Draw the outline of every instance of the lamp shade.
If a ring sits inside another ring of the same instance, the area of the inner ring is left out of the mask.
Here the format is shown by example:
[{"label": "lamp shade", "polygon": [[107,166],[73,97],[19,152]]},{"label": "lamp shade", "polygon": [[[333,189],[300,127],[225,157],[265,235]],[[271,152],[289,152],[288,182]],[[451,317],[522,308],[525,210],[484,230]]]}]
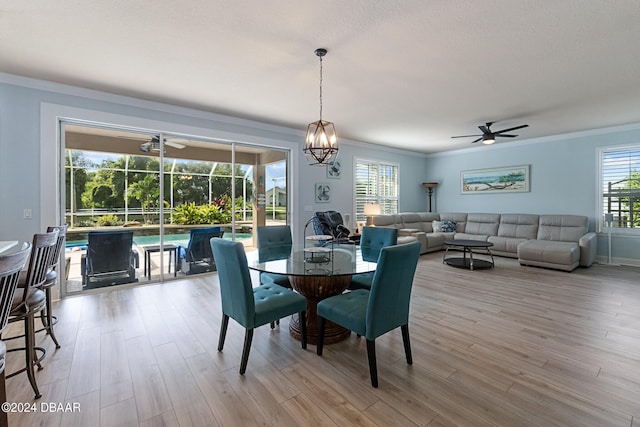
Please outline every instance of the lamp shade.
[{"label": "lamp shade", "polygon": [[380,215],[381,213],[381,208],[380,204],[365,204],[364,207],[364,215],[367,216],[373,216]]}]

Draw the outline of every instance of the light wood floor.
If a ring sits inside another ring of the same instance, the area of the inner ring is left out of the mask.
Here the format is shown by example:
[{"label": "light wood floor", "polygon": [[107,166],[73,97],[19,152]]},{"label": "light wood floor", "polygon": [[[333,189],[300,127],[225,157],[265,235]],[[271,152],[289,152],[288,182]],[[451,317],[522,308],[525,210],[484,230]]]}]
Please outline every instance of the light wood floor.
[{"label": "light wood floor", "polygon": [[[377,341],[380,388],[370,387],[364,340],[353,336],[342,343],[326,346],[323,357],[318,357],[312,344],[305,351],[289,336],[287,318],[273,331],[267,325],[256,330],[246,376],[237,374],[244,331],[231,320],[224,352],[218,353],[216,347],[221,316],[217,275],[68,298],[58,303],[54,311],[61,318],[56,330],[63,347],[55,352],[49,339],[38,338],[50,349],[42,371],[36,373],[43,397],[37,403],[38,413],[10,414],[10,426],[345,426],[349,425],[374,426],[640,426],[640,269],[599,265],[569,273],[520,266],[514,259],[496,258],[496,269],[470,272],[441,264],[441,252],[421,257],[413,289],[410,324],[414,365],[406,366],[400,330],[388,334]],[[33,395],[24,374],[7,381],[9,401],[32,402]],[[40,403],[79,403],[81,412],[41,413]],[[8,370],[15,368],[17,355],[9,354]]]}]

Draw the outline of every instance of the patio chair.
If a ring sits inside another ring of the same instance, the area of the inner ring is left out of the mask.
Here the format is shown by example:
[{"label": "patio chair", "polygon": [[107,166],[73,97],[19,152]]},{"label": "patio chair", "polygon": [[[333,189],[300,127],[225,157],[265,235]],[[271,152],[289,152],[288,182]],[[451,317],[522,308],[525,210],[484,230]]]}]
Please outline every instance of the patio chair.
[{"label": "patio chair", "polygon": [[224,233],[220,227],[212,227],[208,228],[201,228],[191,229],[190,234],[190,238],[186,248],[180,247],[178,249],[180,258],[180,268],[183,273],[188,274],[193,274],[207,272],[216,271],[216,266],[210,243],[210,239],[216,237],[222,238]]},{"label": "patio chair", "polygon": [[119,230],[117,231],[109,231],[89,232],[87,250],[81,259],[82,287],[91,288],[137,282],[136,269],[139,264],[139,255],[133,248],[133,231]]}]

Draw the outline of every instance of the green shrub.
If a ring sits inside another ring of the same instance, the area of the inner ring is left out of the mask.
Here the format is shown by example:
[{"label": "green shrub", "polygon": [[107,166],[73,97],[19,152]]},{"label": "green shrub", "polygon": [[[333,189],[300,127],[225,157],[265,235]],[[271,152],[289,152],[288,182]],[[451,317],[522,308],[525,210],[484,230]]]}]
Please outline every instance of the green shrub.
[{"label": "green shrub", "polygon": [[116,226],[120,224],[119,218],[114,214],[108,214],[100,217],[98,217],[97,222],[96,220],[98,226]]},{"label": "green shrub", "polygon": [[85,219],[81,220],[78,220],[76,223],[76,227],[94,227],[95,225],[95,221],[92,219]]},{"label": "green shrub", "polygon": [[197,205],[193,202],[186,204],[182,204],[176,207],[173,214],[173,223],[183,225],[211,224],[228,223],[231,221],[231,214],[215,205]]}]

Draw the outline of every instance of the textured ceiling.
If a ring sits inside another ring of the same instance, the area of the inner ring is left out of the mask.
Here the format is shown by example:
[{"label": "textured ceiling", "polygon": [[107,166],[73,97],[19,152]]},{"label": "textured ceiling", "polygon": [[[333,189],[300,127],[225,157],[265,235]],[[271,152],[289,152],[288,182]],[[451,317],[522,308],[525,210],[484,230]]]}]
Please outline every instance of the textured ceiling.
[{"label": "textured ceiling", "polygon": [[305,131],[307,123],[318,119],[319,62],[313,51],[320,46],[330,50],[324,61],[324,118],[334,122],[340,137],[427,152],[470,147],[473,138],[452,140],[450,136],[476,134],[478,125],[495,120],[494,130],[529,123],[510,144],[524,139],[640,122],[640,2],[636,0],[440,0],[336,0],[314,1],[286,0],[188,1],[152,0],[0,0],[0,71],[284,125]]}]

